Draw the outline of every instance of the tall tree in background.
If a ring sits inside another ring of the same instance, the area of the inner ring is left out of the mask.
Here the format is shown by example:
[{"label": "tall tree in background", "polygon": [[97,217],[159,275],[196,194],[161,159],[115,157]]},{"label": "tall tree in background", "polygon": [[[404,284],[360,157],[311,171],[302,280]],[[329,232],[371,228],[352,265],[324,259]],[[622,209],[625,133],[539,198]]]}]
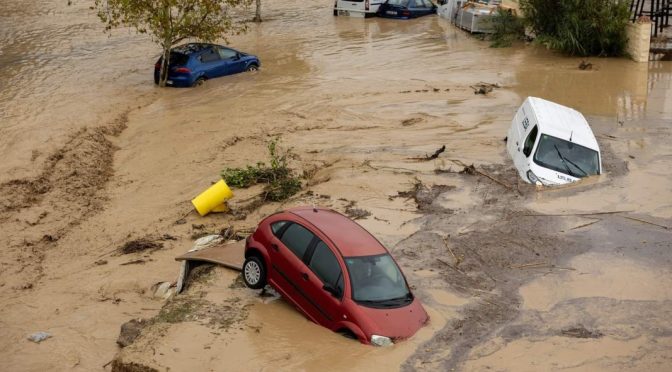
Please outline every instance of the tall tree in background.
[{"label": "tall tree in background", "polygon": [[255,13],[254,22],[262,22],[261,13],[261,0],[254,0],[256,1],[255,5],[256,5],[255,9]]},{"label": "tall tree in background", "polygon": [[162,60],[159,84],[163,87],[167,81],[170,50],[172,46],[186,39],[195,39],[209,42],[233,34],[238,34],[247,30],[244,23],[233,18],[231,11],[236,8],[249,6],[251,0],[94,0],[98,16],[105,25],[107,31],[119,27],[133,27],[140,33],[149,34],[155,42],[162,47]]}]

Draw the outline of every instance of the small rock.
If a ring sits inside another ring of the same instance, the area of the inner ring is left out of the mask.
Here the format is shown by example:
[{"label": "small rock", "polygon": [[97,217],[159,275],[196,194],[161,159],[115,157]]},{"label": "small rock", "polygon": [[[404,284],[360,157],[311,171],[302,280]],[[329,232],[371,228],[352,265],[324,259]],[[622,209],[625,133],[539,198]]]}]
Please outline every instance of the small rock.
[{"label": "small rock", "polygon": [[102,259],[95,261],[94,264],[97,265],[104,265],[108,263],[108,261],[103,259]]},{"label": "small rock", "polygon": [[141,333],[142,329],[148,324],[148,321],[141,319],[132,319],[121,326],[120,334],[116,342],[122,348],[132,344],[137,338]]},{"label": "small rock", "polygon": [[41,331],[32,334],[27,337],[27,339],[31,341],[39,344],[41,342],[53,336],[50,333]]}]

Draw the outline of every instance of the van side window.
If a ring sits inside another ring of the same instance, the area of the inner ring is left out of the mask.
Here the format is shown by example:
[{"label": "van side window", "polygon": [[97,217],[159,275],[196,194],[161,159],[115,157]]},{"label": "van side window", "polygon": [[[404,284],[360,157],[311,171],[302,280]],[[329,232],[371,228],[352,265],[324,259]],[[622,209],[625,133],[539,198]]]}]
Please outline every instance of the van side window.
[{"label": "van side window", "polygon": [[536,125],[535,125],[530,132],[530,133],[525,141],[524,145],[523,152],[526,157],[529,157],[531,153],[534,146],[535,141],[536,141],[538,130]]}]

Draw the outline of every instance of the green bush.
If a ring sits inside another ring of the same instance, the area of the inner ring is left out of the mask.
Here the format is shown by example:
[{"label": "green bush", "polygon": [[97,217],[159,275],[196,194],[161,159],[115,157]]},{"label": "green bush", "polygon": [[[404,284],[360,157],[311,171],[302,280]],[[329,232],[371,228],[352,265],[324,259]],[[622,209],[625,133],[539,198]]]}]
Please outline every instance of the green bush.
[{"label": "green bush", "polygon": [[500,8],[489,20],[492,26],[494,33],[489,38],[491,42],[491,47],[495,48],[511,46],[514,41],[525,39],[525,29],[523,20],[515,15],[512,11]]},{"label": "green bush", "polygon": [[263,162],[259,162],[254,166],[247,166],[244,168],[227,168],[222,171],[221,176],[230,187],[246,188],[256,184],[265,184],[263,200],[278,201],[285,200],[300,191],[302,185],[300,180],[288,166],[287,163],[288,152],[281,152],[277,145],[277,138],[269,142],[267,147],[269,152],[270,166],[268,166]]},{"label": "green bush", "polygon": [[571,55],[587,56],[591,55],[604,56],[618,56],[624,54],[627,42],[626,28],[629,18],[629,4],[623,0],[521,0],[520,5],[525,17],[525,22],[536,35],[538,42]]}]

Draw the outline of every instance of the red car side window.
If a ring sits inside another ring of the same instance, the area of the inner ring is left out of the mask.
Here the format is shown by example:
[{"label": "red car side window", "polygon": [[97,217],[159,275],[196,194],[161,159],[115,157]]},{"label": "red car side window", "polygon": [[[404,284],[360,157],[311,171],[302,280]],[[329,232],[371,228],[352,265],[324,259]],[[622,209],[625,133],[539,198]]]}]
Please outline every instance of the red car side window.
[{"label": "red car side window", "polygon": [[309,266],[322,281],[323,283],[328,284],[340,291],[339,294],[343,293],[342,282],[342,270],[336,257],[329,247],[324,242],[320,241],[316,244],[314,252],[310,260]]},{"label": "red car side window", "polygon": [[314,237],[314,234],[302,226],[296,223],[292,223],[287,227],[282,235],[281,241],[286,246],[301,260],[303,260],[304,255]]},{"label": "red car side window", "polygon": [[290,221],[278,221],[271,224],[271,229],[274,235],[279,238],[281,237],[283,231],[283,227]]}]

